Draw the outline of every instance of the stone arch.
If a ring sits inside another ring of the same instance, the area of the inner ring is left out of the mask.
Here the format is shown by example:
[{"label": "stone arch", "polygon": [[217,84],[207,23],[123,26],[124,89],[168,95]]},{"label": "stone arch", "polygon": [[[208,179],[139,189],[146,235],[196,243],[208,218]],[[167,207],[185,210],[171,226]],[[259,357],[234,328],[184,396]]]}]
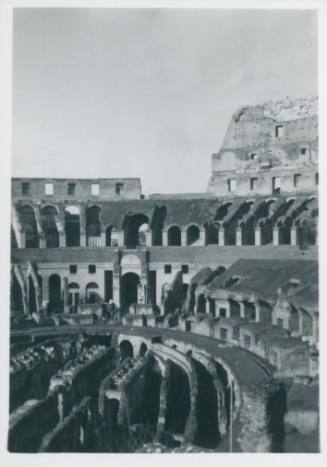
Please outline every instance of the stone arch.
[{"label": "stone arch", "polygon": [[146,242],[146,236],[145,232],[149,229],[149,218],[145,214],[139,213],[138,214],[128,215],[125,220],[124,225],[124,229],[125,247],[133,249],[139,246],[145,246]]},{"label": "stone arch", "polygon": [[138,290],[140,282],[140,276],[134,272],[126,272],[121,278],[121,305],[124,307],[129,307],[132,303],[138,304]]},{"label": "stone arch", "polygon": [[45,235],[46,247],[48,248],[55,247],[59,247],[59,233],[57,227],[58,210],[55,206],[47,204],[41,208],[40,214],[41,218],[42,228]]},{"label": "stone arch", "polygon": [[11,307],[15,314],[23,314],[24,312],[24,307],[23,292],[15,273],[13,273],[12,285],[11,306]]},{"label": "stone arch", "polygon": [[68,247],[80,247],[80,233],[81,229],[80,222],[80,210],[78,206],[72,205],[70,206],[66,206],[64,216],[65,223],[66,245]]},{"label": "stone arch", "polygon": [[169,361],[169,378],[167,382],[167,403],[166,407],[165,430],[173,434],[184,435],[191,408],[190,387],[189,379],[187,373],[179,366],[171,361]]},{"label": "stone arch", "polygon": [[197,244],[199,242],[200,238],[200,230],[199,226],[195,224],[192,224],[188,226],[186,232],[186,242],[188,246],[191,245]]},{"label": "stone arch", "polygon": [[61,281],[61,277],[57,274],[52,274],[49,278],[49,311],[55,313],[62,312],[62,300]]},{"label": "stone arch", "polygon": [[72,313],[76,313],[77,311],[78,306],[80,298],[80,287],[78,283],[72,282],[73,283],[69,283],[67,288],[68,290],[68,299],[69,311]]},{"label": "stone arch", "polygon": [[197,300],[197,313],[206,313],[206,299],[203,293],[202,293],[198,295]]},{"label": "stone arch", "polygon": [[98,303],[101,302],[101,298],[98,291],[99,287],[97,283],[95,282],[89,282],[86,286],[86,302],[92,304]]},{"label": "stone arch", "polygon": [[34,207],[26,204],[18,208],[19,215],[25,234],[25,248],[39,248],[39,238],[37,225],[36,220]]},{"label": "stone arch", "polygon": [[181,246],[181,230],[178,226],[174,225],[172,226],[170,226],[167,231],[167,240],[168,246]]},{"label": "stone arch", "polygon": [[140,346],[139,355],[140,357],[144,357],[145,355],[148,350],[148,347],[147,346],[143,341]]},{"label": "stone arch", "polygon": [[133,346],[129,340],[125,339],[120,342],[119,347],[120,355],[120,359],[123,360],[127,358],[133,358],[134,356],[134,351]]},{"label": "stone arch", "polygon": [[87,208],[85,213],[86,219],[86,245],[91,247],[95,247],[100,246],[101,232],[101,227],[100,214],[101,208],[96,205],[92,205]]}]

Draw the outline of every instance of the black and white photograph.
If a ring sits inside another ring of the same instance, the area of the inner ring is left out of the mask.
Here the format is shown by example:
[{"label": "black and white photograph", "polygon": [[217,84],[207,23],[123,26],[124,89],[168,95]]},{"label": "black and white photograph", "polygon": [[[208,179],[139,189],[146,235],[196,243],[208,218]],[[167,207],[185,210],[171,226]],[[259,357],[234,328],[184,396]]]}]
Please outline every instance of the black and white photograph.
[{"label": "black and white photograph", "polygon": [[319,8],[277,8],[256,8],[200,5],[128,7],[51,5],[12,7],[11,92],[8,217],[3,217],[2,229],[8,233],[8,265],[5,270],[8,294],[1,313],[8,318],[2,329],[7,349],[5,369],[8,386],[1,396],[8,401],[4,430],[7,455],[42,453],[49,461],[54,453],[105,454],[212,453],[220,463],[222,454],[261,453],[321,453],[326,433],[320,429],[320,361],[319,252],[320,248],[319,209],[320,98],[319,93]]}]

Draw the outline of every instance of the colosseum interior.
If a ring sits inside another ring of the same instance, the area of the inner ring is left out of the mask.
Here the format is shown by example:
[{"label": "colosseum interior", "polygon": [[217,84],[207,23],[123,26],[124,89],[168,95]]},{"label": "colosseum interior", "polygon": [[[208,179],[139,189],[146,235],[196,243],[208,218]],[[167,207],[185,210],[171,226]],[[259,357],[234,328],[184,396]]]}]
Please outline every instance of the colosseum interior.
[{"label": "colosseum interior", "polygon": [[62,179],[12,178],[11,262],[10,416],[8,450],[14,452],[319,452],[319,402],[318,215],[318,125],[316,97],[272,101],[253,107],[243,107],[234,113],[221,148],[212,157],[212,171],[206,193],[178,195],[142,195],[140,179]]}]

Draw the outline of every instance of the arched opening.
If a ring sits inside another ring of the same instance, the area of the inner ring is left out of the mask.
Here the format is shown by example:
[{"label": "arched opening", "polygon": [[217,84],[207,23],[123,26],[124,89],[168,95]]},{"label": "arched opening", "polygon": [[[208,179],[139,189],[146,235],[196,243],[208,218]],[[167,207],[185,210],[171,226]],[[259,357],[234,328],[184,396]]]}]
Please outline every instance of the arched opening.
[{"label": "arched opening", "polygon": [[11,306],[11,307],[14,312],[14,314],[20,314],[24,312],[23,297],[23,295],[21,287],[17,279],[15,274],[13,274],[12,290],[11,301],[12,299]]},{"label": "arched opening", "polygon": [[86,211],[86,245],[90,247],[96,247],[100,246],[101,236],[100,208],[101,207],[95,206],[90,206]]},{"label": "arched opening", "polygon": [[186,237],[187,245],[193,245],[198,244],[200,237],[200,231],[199,227],[195,225],[192,225],[188,227],[186,233]]},{"label": "arched opening", "polygon": [[279,238],[279,245],[290,245],[291,241],[291,225],[289,221],[287,222],[286,220],[286,222],[280,225],[279,226],[279,234],[278,232]]},{"label": "arched opening", "polygon": [[19,214],[20,218],[25,234],[25,248],[39,248],[39,239],[37,225],[35,217],[34,209],[30,206],[23,206],[19,208]]},{"label": "arched opening", "polygon": [[61,286],[61,279],[59,275],[55,274],[54,274],[49,277],[49,311],[53,313],[58,313],[62,312]]},{"label": "arched opening", "polygon": [[121,279],[121,303],[123,307],[128,307],[132,304],[138,304],[138,288],[140,280],[139,276],[135,273],[130,272],[123,275]]},{"label": "arched opening", "polygon": [[70,283],[68,286],[68,298],[69,312],[72,313],[77,313],[79,303],[80,295],[80,288],[78,284],[76,283]]},{"label": "arched opening", "polygon": [[122,361],[127,358],[133,358],[134,356],[133,345],[127,340],[123,340],[119,345],[120,356],[120,360]]},{"label": "arched opening", "polygon": [[31,276],[29,276],[28,279],[28,283],[29,289],[28,287],[29,293],[29,311],[30,313],[34,313],[37,312],[37,300],[35,286]]},{"label": "arched opening", "polygon": [[65,222],[66,244],[67,247],[80,247],[80,212],[78,207],[74,206],[70,206],[65,209]]},{"label": "arched opening", "polygon": [[57,219],[57,209],[53,206],[46,206],[41,209],[41,221],[43,230],[45,235],[46,247],[49,248],[55,247],[59,247],[59,234],[56,223]]},{"label": "arched opening", "polygon": [[168,245],[171,246],[181,246],[181,231],[179,227],[177,226],[171,226],[168,230],[167,235]]},{"label": "arched opening", "polygon": [[167,208],[166,206],[162,206],[160,207],[156,207],[154,213],[151,227],[152,229],[152,245],[155,246],[162,246],[162,232],[167,213]]},{"label": "arched opening", "polygon": [[229,300],[230,306],[230,316],[232,317],[236,317],[240,318],[240,304],[236,301],[231,299]]},{"label": "arched opening", "polygon": [[127,215],[125,219],[124,226],[125,247],[133,249],[139,246],[145,246],[146,242],[146,236],[145,232],[149,229],[149,220],[147,216],[143,214],[137,214],[133,215]]},{"label": "arched opening", "polygon": [[143,342],[142,341],[140,348],[139,355],[140,357],[144,357],[148,349],[146,344]]},{"label": "arched opening", "polygon": [[213,381],[213,377],[205,367],[196,360],[192,359],[196,370],[198,385],[198,390],[196,404],[197,431],[195,439],[195,444],[207,448],[214,448],[218,443],[220,438],[218,420],[218,404],[217,391]]},{"label": "arched opening", "polygon": [[218,229],[216,225],[212,224],[208,224],[205,228],[206,238],[206,243],[207,245],[214,244],[218,244]]},{"label": "arched opening", "polygon": [[92,304],[101,303],[101,298],[98,292],[99,287],[98,286],[95,282],[91,282],[87,284],[86,289],[86,303]]},{"label": "arched opening", "polygon": [[250,320],[255,321],[256,317],[255,306],[254,304],[246,301],[244,301],[244,316],[246,320]]},{"label": "arched opening", "polygon": [[184,434],[185,429],[191,406],[190,395],[190,389],[188,377],[184,370],[170,361],[170,377],[167,383],[167,404],[166,409],[165,430],[173,434]]},{"label": "arched opening", "polygon": [[215,300],[209,297],[208,296],[209,307],[209,311],[212,317],[216,317],[216,307]]},{"label": "arched opening", "polygon": [[206,313],[206,299],[204,295],[205,294],[199,294],[197,300],[197,313]]}]

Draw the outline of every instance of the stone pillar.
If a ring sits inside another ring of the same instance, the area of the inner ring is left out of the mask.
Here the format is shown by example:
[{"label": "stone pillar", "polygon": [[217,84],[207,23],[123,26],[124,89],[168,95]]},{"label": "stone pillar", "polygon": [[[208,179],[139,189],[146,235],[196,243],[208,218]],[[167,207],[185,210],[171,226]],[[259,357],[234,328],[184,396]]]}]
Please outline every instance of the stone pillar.
[{"label": "stone pillar", "polygon": [[182,229],[181,232],[181,246],[186,246],[187,244],[187,237],[186,230]]},{"label": "stone pillar", "polygon": [[59,232],[59,247],[65,247],[66,245],[66,239],[65,232]]},{"label": "stone pillar", "polygon": [[296,226],[292,226],[291,229],[291,244],[292,246],[296,246],[297,244],[297,228]]},{"label": "stone pillar", "polygon": [[40,236],[39,241],[39,247],[42,248],[46,248],[46,241],[44,237],[42,236]]},{"label": "stone pillar", "polygon": [[237,227],[236,230],[236,245],[238,246],[242,246],[242,229],[241,227]]},{"label": "stone pillar", "polygon": [[106,245],[106,234],[105,232],[101,232],[100,246],[103,247],[107,246]]},{"label": "stone pillar", "polygon": [[243,301],[239,301],[241,302],[238,302],[240,306],[240,317],[244,319],[245,317],[245,305]]},{"label": "stone pillar", "polygon": [[279,244],[279,227],[275,226],[273,228],[273,245],[278,246]]},{"label": "stone pillar", "polygon": [[118,242],[118,246],[121,247],[125,246],[124,245],[124,230],[119,230],[117,233]]},{"label": "stone pillar", "polygon": [[116,306],[120,307],[120,277],[118,274],[114,274],[113,277],[113,300]]},{"label": "stone pillar", "polygon": [[162,246],[167,246],[168,244],[168,234],[167,230],[163,230],[162,233]]},{"label": "stone pillar", "polygon": [[260,304],[256,301],[254,302],[255,310],[255,320],[256,322],[260,322],[261,321],[260,318],[260,313],[261,309]]},{"label": "stone pillar", "polygon": [[81,230],[80,235],[80,246],[82,247],[86,247],[86,232]]},{"label": "stone pillar", "polygon": [[152,230],[148,230],[145,232],[146,240],[146,246],[152,246]]},{"label": "stone pillar", "polygon": [[261,233],[261,228],[262,227],[258,226],[256,227],[255,228],[255,245],[257,246],[261,246],[262,242]]},{"label": "stone pillar", "polygon": [[225,245],[225,231],[224,227],[220,226],[222,227],[219,227],[218,238],[219,236],[218,241],[219,245]]},{"label": "stone pillar", "polygon": [[206,233],[204,229],[202,229],[200,230],[199,245],[204,246],[206,245]]},{"label": "stone pillar", "polygon": [[20,232],[20,248],[26,248],[26,236],[25,232]]},{"label": "stone pillar", "polygon": [[208,314],[209,316],[210,312],[210,304],[208,299],[206,297],[205,301],[206,299],[205,304],[205,310],[206,314]]}]

